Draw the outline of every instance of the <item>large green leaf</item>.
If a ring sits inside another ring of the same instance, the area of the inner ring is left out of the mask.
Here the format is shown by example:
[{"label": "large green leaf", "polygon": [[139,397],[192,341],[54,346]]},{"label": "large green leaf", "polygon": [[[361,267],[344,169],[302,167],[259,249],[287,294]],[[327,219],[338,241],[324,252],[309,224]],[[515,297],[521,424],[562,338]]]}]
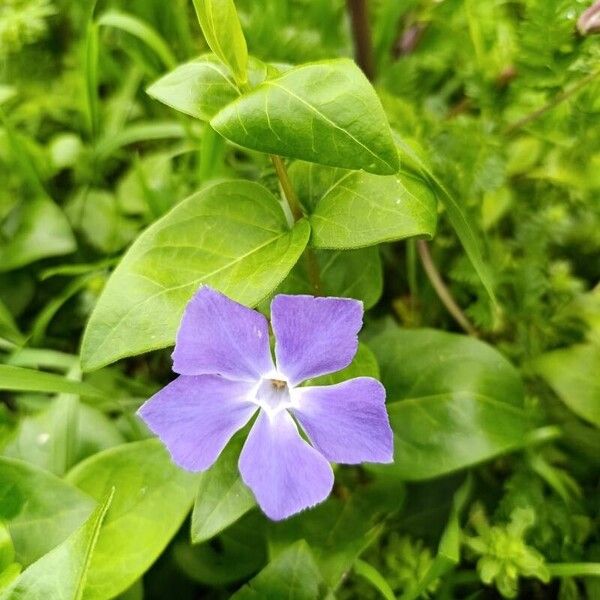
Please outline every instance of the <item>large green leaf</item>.
[{"label": "large green leaf", "polygon": [[232,71],[238,84],[244,84],[247,80],[247,67],[248,59],[247,46],[233,0],[193,0],[194,5],[202,31],[210,48]]},{"label": "large green leaf", "polygon": [[211,123],[216,130],[231,141],[247,148],[328,165],[352,169],[361,169],[378,174],[392,174],[397,172],[399,166],[398,155],[384,111],[374,90],[360,69],[351,60],[341,59],[307,64],[289,70],[279,77],[265,81],[252,91],[227,106],[212,119]]},{"label": "large green leaf", "polygon": [[199,484],[192,515],[191,532],[192,542],[198,544],[211,538],[236,521],[256,505],[253,495],[241,480],[238,468],[238,460],[244,438],[238,434],[227,446],[215,464],[207,471],[199,475]]},{"label": "large green leaf", "polygon": [[252,580],[232,596],[232,600],[279,600],[283,598],[290,600],[317,600],[322,597],[322,580],[317,566],[306,542],[300,540],[283,552],[268,565]]},{"label": "large green leaf", "polygon": [[20,576],[0,597],[1,600],[82,600],[87,575],[93,551],[96,544],[102,523],[108,510],[113,496],[111,491],[94,511],[86,522],[62,543],[29,567]]},{"label": "large green leaf", "polygon": [[14,544],[17,561],[26,566],[32,563],[61,543],[88,517],[94,506],[94,501],[89,496],[48,472],[18,460],[0,458],[0,519],[7,524]]},{"label": "large green leaf", "polygon": [[[208,121],[226,105],[238,98],[240,91],[228,67],[213,54],[206,54],[179,66],[162,77],[146,90],[149,95],[169,106],[204,121]],[[256,59],[251,59],[249,65],[250,70],[249,79],[256,86],[267,77],[267,66]]]},{"label": "large green leaf", "polygon": [[318,202],[310,218],[312,229],[311,244],[319,248],[356,248],[416,236],[434,237],[437,219],[436,198],[430,187],[420,179],[406,174],[384,177],[380,177],[366,173],[349,172],[337,181]]},{"label": "large green leaf", "polygon": [[167,346],[172,343],[186,303],[201,284],[209,284],[241,303],[255,305],[281,282],[296,262],[306,245],[310,229],[306,220],[300,220],[290,230],[283,211],[275,196],[258,184],[247,181],[226,181],[209,186],[181,203],[142,234],[132,246],[110,278],[92,315],[84,335],[81,354],[82,366],[85,370],[95,369],[120,358]]},{"label": "large green leaf", "polygon": [[62,376],[50,373],[19,367],[8,365],[0,365],[0,390],[21,391],[26,391],[46,393],[63,393],[78,394],[95,398],[104,398],[105,394],[96,388],[83,382],[68,379]]},{"label": "large green leaf", "polygon": [[61,210],[49,199],[40,195],[25,201],[11,214],[0,228],[0,254],[0,272],[18,268],[40,259],[53,256],[68,254],[76,249],[76,243],[66,218]]},{"label": "large green leaf", "polygon": [[67,476],[68,481],[98,500],[102,499],[111,488],[115,487],[115,494],[95,549],[89,571],[84,596],[85,600],[106,600],[127,589],[145,572],[161,553],[178,529],[190,509],[197,481],[195,476],[180,469],[171,462],[167,452],[158,440],[152,439],[119,446],[97,454],[77,465]]},{"label": "large green leaf", "polygon": [[[314,254],[320,269],[321,289],[322,294],[327,296],[348,297],[354,298],[362,301],[365,309],[371,308],[380,299],[383,289],[383,277],[381,260],[378,248],[371,247],[354,250],[341,251],[333,250],[316,250]],[[307,260],[300,260],[278,289],[277,293],[300,294],[314,294],[314,289],[309,280],[307,268]]]},{"label": "large green leaf", "polygon": [[494,349],[482,342],[465,336],[432,330],[404,330],[393,328],[375,337],[370,345],[378,358],[383,382],[387,391],[388,411],[394,432],[395,454],[394,466],[385,467],[404,479],[416,480],[434,477],[486,460],[500,454],[523,446],[529,423],[523,406],[524,394],[520,376],[511,364]]},{"label": "large green leaf", "polygon": [[593,343],[575,345],[570,347],[549,352],[537,358],[533,363],[534,368],[549,384],[572,411],[580,417],[600,427],[600,344]]}]

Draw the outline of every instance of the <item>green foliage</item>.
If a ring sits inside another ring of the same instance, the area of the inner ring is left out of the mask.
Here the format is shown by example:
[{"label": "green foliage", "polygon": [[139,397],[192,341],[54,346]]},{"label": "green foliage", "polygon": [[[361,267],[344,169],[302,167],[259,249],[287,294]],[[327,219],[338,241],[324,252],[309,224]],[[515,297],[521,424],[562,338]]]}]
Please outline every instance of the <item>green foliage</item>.
[{"label": "green foliage", "polygon": [[375,337],[371,343],[381,368],[381,378],[387,390],[389,413],[395,440],[395,460],[392,468],[399,477],[410,480],[439,476],[522,446],[528,429],[527,415],[524,409],[523,388],[518,372],[495,350],[481,342],[462,336],[430,330],[401,330],[394,328]]},{"label": "green foliage", "polygon": [[58,600],[82,600],[88,572],[92,555],[98,539],[100,529],[111,503],[113,492],[111,491],[90,516],[86,522],[63,542],[24,571],[12,585],[1,594],[0,598],[17,600],[21,599],[42,600],[48,598],[48,593]]},{"label": "green foliage", "polygon": [[260,185],[249,182],[222,182],[204,189],[180,204],[138,238],[110,279],[90,320],[82,345],[82,365],[85,370],[92,370],[125,356],[140,353],[172,344],[185,304],[201,283],[209,284],[241,302],[252,305],[257,303],[277,286],[297,261],[307,242],[310,227],[304,219],[290,229],[277,199]]},{"label": "green foliage", "polygon": [[470,519],[477,536],[466,536],[464,542],[473,553],[480,557],[477,563],[477,570],[484,584],[494,584],[504,598],[514,598],[517,594],[518,577],[534,577],[546,582],[550,580],[550,573],[545,564],[543,556],[525,543],[524,536],[535,520],[535,514],[529,509],[517,509],[511,514],[510,522],[503,526],[489,526],[480,506],[472,512]]},{"label": "green foliage", "polygon": [[224,108],[211,121],[211,125],[226,138],[242,146],[256,150],[348,169],[360,169],[382,175],[397,173],[399,163],[385,114],[373,89],[360,70],[352,61],[340,59],[313,63],[289,69],[280,76],[266,81]]},{"label": "green foliage", "polygon": [[[66,598],[106,600],[225,598],[474,598],[499,593],[505,597],[579,599],[599,597],[598,470],[600,466],[598,364],[600,337],[600,48],[597,34],[575,24],[592,0],[432,1],[367,0],[367,22],[353,23],[344,0],[106,0],[100,3],[65,0],[0,0],[0,598]],[[383,380],[395,442],[394,465],[335,466],[336,484],[328,501],[281,523],[268,522],[239,477],[237,462],[248,429],[239,432],[210,471],[194,475],[180,471],[135,415],[139,405],[172,378],[169,356],[184,305],[203,282],[268,315],[270,299],[278,293],[352,297],[364,302],[365,316],[357,356],[346,369],[308,382],[327,386],[360,375]],[[374,77],[370,83],[350,57],[368,63],[370,26]],[[449,297],[472,324],[473,337],[462,336]],[[285,159],[274,171],[269,153]],[[426,253],[447,289],[439,286]]]}]

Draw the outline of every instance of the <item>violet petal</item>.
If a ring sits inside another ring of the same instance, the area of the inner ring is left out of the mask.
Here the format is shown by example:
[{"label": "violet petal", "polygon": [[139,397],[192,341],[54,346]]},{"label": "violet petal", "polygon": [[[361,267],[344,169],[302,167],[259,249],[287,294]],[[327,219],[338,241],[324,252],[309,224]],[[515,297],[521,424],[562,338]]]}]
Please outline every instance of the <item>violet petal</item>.
[{"label": "violet petal", "polygon": [[273,520],[281,520],[325,500],[331,492],[334,478],[331,467],[324,457],[301,438],[296,425],[291,416],[285,409],[270,417],[262,410],[250,433],[240,456],[239,467],[242,479],[253,492],[259,505],[265,514]]},{"label": "violet petal", "polygon": [[280,295],[273,299],[271,306],[271,321],[276,340],[275,352],[278,370],[287,377],[292,386],[307,379],[340,370],[349,365],[357,351],[358,340],[357,335],[362,325],[363,307],[360,301],[344,298]]},{"label": "violet petal", "polygon": [[393,436],[385,405],[385,389],[378,380],[368,377],[359,377],[335,385],[298,388],[293,390],[294,414],[315,448],[330,461],[338,463],[355,464],[366,462],[389,463],[393,461]]},{"label": "violet petal", "polygon": [[273,370],[273,363],[269,346],[268,323],[263,315],[232,300],[208,286],[202,286],[186,306],[177,336],[175,349],[173,353],[173,371],[183,375],[218,374],[234,379],[245,380],[256,380],[263,374]]},{"label": "violet petal", "polygon": [[208,469],[215,461],[232,436],[248,422],[257,409],[256,405],[246,400],[253,388],[253,384],[225,379],[214,375],[202,375],[200,376],[180,376],[153,396],[139,409],[138,414],[167,447],[175,463],[185,469],[191,471],[202,471]]}]

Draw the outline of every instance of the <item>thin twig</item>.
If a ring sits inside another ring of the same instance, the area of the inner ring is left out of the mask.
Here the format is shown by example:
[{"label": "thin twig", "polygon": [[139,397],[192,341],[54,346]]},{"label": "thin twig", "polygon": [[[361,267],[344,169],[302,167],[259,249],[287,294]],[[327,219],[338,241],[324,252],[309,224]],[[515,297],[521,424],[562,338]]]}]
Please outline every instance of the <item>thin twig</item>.
[{"label": "thin twig", "polygon": [[537,119],[563,102],[567,100],[577,93],[600,74],[600,69],[588,75],[579,81],[579,82],[569,89],[556,95],[553,99],[543,106],[506,127],[504,131],[504,135],[511,135],[529,123]]},{"label": "thin twig", "polygon": [[441,301],[449,312],[457,322],[469,335],[476,336],[479,334],[455,301],[453,297],[440,275],[432,259],[427,242],[424,240],[417,240],[417,246],[418,252],[424,269],[428,278]]}]

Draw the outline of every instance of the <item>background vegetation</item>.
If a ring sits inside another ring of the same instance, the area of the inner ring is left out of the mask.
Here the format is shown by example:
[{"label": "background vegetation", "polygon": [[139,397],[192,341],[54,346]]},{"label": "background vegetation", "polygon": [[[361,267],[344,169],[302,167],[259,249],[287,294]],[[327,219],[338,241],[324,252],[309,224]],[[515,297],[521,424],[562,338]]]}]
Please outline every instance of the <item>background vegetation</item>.
[{"label": "background vegetation", "polygon": [[[0,385],[0,582],[6,598],[226,598],[240,589],[235,598],[417,598],[600,598],[600,432],[600,46],[592,26],[576,23],[589,3],[578,0],[371,0],[366,21],[338,0],[236,0],[250,54],[267,63],[297,63],[355,55],[371,78],[396,136],[403,172],[438,209],[437,229],[433,240],[422,222],[421,236],[395,234],[350,250],[316,250],[324,293],[361,298],[369,311],[353,373],[380,373],[387,390],[398,458],[392,468],[338,468],[334,495],[324,505],[282,524],[269,523],[239,486],[234,446],[207,475],[191,476],[176,469],[133,414],[141,403],[171,378],[169,350],[155,350],[82,375],[79,358],[83,330],[114,267],[142,231],[207,182],[226,177],[258,181],[278,195],[278,179],[268,156],[230,144],[201,121],[157,102],[144,89],[177,65],[209,51],[188,0],[101,0],[96,4],[71,0],[4,0],[0,6]],[[278,288],[294,292],[312,291],[305,267],[300,263]],[[306,209],[313,199],[303,188],[306,165],[295,163],[288,169]],[[153,348],[146,331],[137,329],[141,351]],[[109,344],[115,355],[95,367],[120,357],[117,339]],[[10,590],[18,580],[22,596]]]}]

